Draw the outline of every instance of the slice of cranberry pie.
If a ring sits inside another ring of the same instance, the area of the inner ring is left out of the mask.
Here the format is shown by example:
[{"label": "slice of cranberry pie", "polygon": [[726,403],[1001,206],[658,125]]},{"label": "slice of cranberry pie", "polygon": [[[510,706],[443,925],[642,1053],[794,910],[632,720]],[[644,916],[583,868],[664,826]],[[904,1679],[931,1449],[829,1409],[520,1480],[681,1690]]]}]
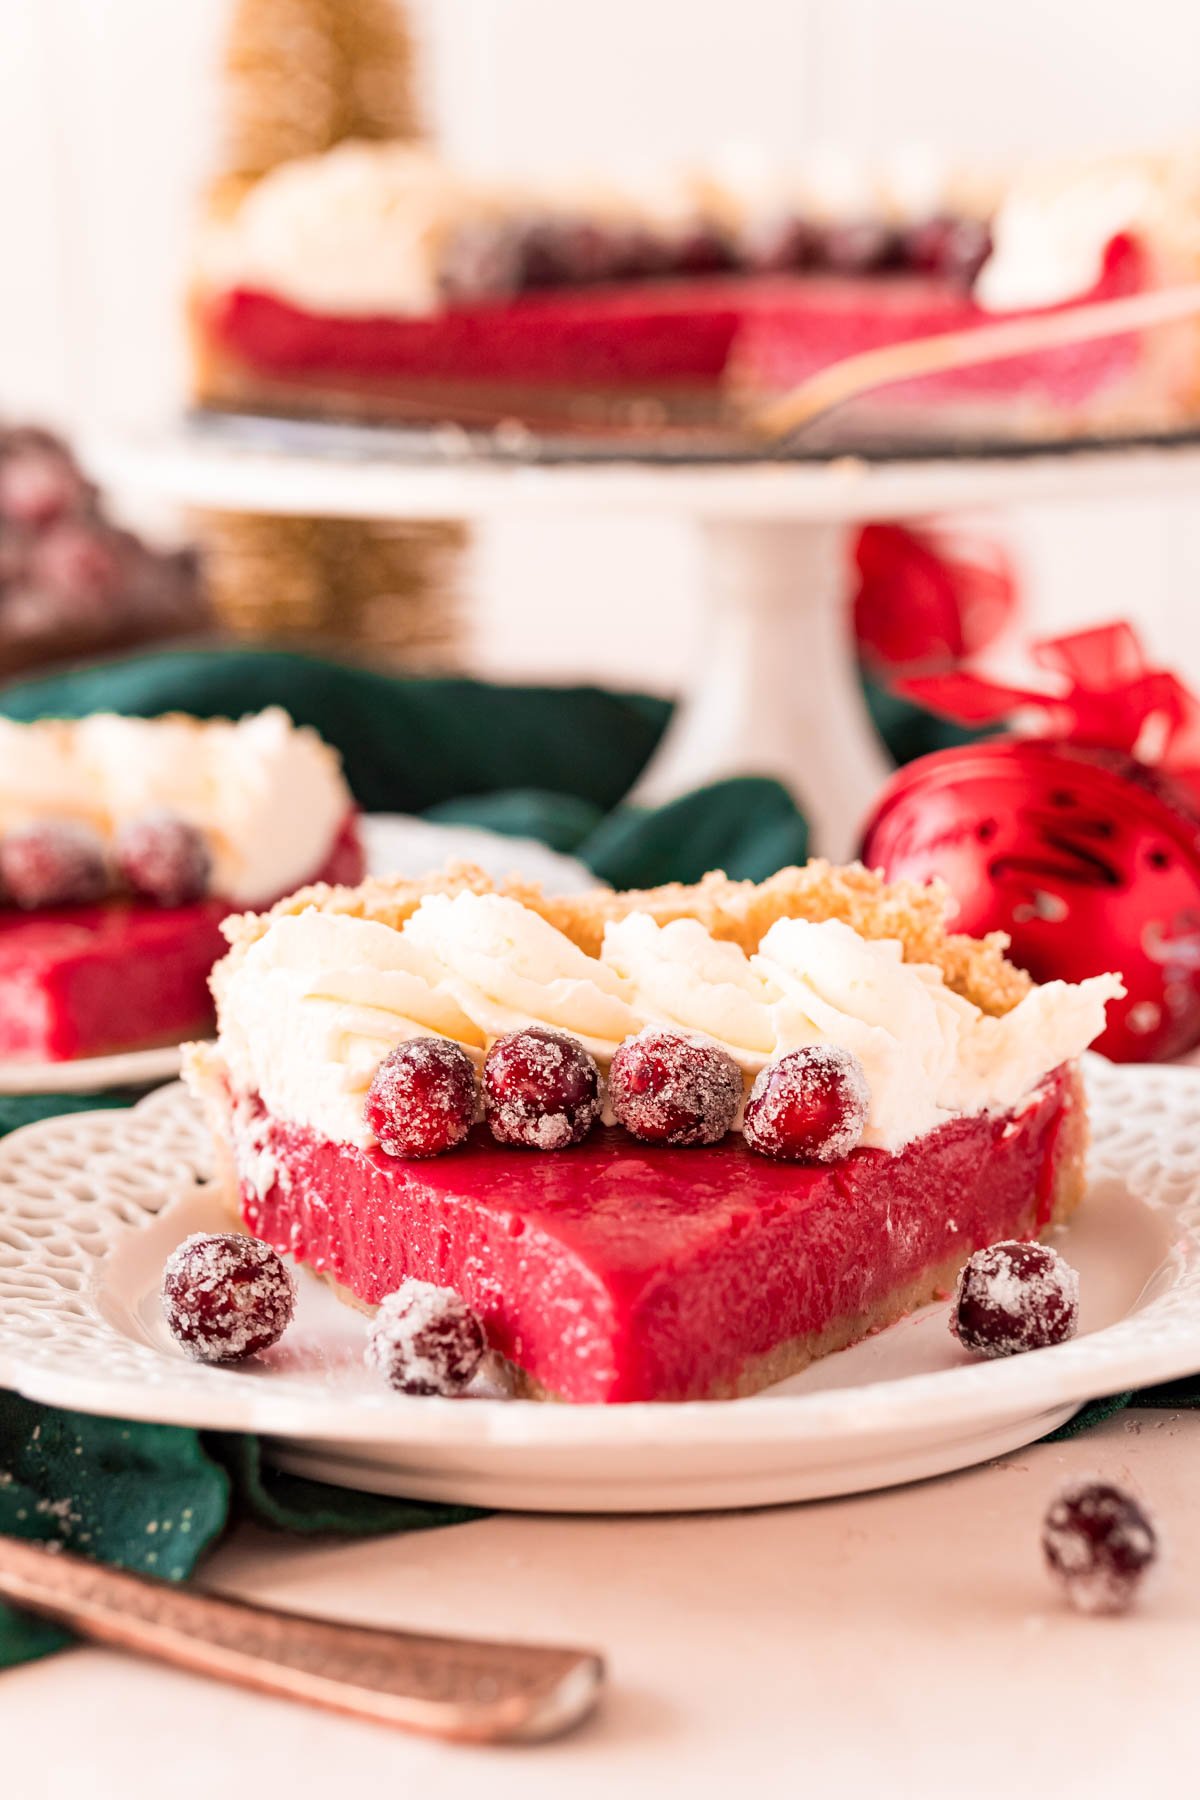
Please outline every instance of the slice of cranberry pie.
[{"label": "slice of cranberry pie", "polygon": [[231,1202],[248,1230],[330,1278],[352,1302],[373,1308],[409,1278],[454,1290],[472,1307],[525,1393],[584,1403],[709,1398],[751,1393],[944,1292],[971,1251],[1002,1239],[1036,1236],[1068,1215],[1083,1195],[1086,1113],[1075,1059],[1100,1030],[1117,978],[1035,987],[1003,958],[1003,941],[948,936],[938,892],[816,862],[756,886],[711,875],[696,887],[551,899],[461,866],[432,882],[312,889],[261,915],[226,922],[233,949],[215,972],[219,1042],[189,1051],[188,1077],[210,1120]]},{"label": "slice of cranberry pie", "polygon": [[178,1041],[208,1029],[213,1015],[207,977],[225,947],[220,922],[245,905],[269,905],[305,880],[360,880],[364,865],[354,806],[336,755],[312,730],[297,728],[280,708],[235,722],[177,716],[147,720],[106,715],[22,724],[0,719],[0,1061],[59,1061]]}]

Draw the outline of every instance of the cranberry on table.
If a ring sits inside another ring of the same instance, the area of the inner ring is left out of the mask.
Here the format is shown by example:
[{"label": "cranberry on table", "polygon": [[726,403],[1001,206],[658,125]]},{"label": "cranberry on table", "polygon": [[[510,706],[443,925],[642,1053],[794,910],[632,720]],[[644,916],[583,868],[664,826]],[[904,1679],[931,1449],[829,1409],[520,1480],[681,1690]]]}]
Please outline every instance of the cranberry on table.
[{"label": "cranberry on table", "polygon": [[676,1031],[652,1028],[624,1041],[614,1056],[609,1075],[609,1102],[617,1122],[642,1141],[683,1147],[715,1144],[729,1132],[742,1099],[743,1084],[740,1068],[728,1052],[716,1043]]},{"label": "cranberry on table", "polygon": [[745,1109],[743,1129],[747,1147],[759,1154],[779,1160],[831,1163],[846,1157],[861,1142],[869,1110],[869,1090],[862,1064],[853,1053],[834,1045],[814,1045],[792,1051],[766,1067],[755,1080]]},{"label": "cranberry on table", "polygon": [[1069,1603],[1081,1612],[1114,1614],[1129,1610],[1147,1572],[1157,1559],[1159,1546],[1154,1524],[1138,1500],[1115,1485],[1099,1480],[1089,1480],[1067,1486],[1051,1505],[1043,1523],[1042,1546],[1047,1565],[1061,1585]]},{"label": "cranberry on table", "polygon": [[90,904],[103,898],[110,889],[110,877],[104,846],[99,836],[87,826],[67,821],[48,820],[17,828],[0,839],[0,897],[26,911],[53,906]]},{"label": "cranberry on table", "polygon": [[166,1261],[161,1292],[164,1315],[173,1337],[192,1358],[207,1363],[239,1362],[274,1345],[290,1323],[295,1306],[295,1286],[292,1276],[276,1252],[266,1244],[239,1233],[209,1234],[197,1233],[185,1240]]},{"label": "cranberry on table", "polygon": [[378,1068],[367,1094],[364,1119],[386,1153],[397,1157],[422,1158],[436,1156],[460,1144],[469,1133],[476,1116],[479,1097],[474,1066],[465,1051],[453,1041],[430,1035],[407,1040],[391,1051]]},{"label": "cranberry on table", "polygon": [[130,822],[119,833],[114,851],[119,872],[133,893],[167,907],[181,906],[200,899],[208,892],[211,875],[211,855],[205,835],[189,822],[165,812],[156,812]]},{"label": "cranberry on table", "polygon": [[960,1273],[950,1328],[966,1349],[984,1357],[997,1358],[1062,1343],[1074,1336],[1078,1326],[1079,1276],[1058,1252],[1045,1244],[1014,1241],[1000,1243],[974,1252]]},{"label": "cranberry on table", "polygon": [[597,1063],[579,1040],[562,1031],[539,1025],[509,1032],[494,1043],[484,1063],[482,1081],[485,1118],[494,1138],[502,1144],[547,1150],[563,1149],[585,1139],[600,1111],[600,1084]]},{"label": "cranberry on table", "polygon": [[412,1395],[453,1395],[461,1392],[478,1370],[486,1349],[486,1338],[480,1320],[455,1291],[410,1278],[381,1302],[369,1332],[365,1361],[398,1391]]}]

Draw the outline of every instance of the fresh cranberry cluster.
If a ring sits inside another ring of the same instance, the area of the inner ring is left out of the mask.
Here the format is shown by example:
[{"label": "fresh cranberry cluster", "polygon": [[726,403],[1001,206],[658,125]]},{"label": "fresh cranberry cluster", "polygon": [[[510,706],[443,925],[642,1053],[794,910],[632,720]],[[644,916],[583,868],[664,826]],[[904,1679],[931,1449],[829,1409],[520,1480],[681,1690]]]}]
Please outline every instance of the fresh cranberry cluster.
[{"label": "fresh cranberry cluster", "polygon": [[[421,1037],[401,1043],[383,1060],[364,1104],[366,1121],[385,1153],[406,1158],[432,1157],[463,1143],[480,1112],[494,1140],[506,1146],[559,1151],[583,1141],[601,1114],[602,1088],[597,1062],[579,1040],[560,1030],[536,1024],[508,1033],[492,1044],[478,1081],[470,1058],[460,1046],[443,1038]],[[716,1043],[680,1032],[655,1027],[623,1042],[612,1060],[607,1095],[614,1119],[641,1142],[682,1147],[717,1144],[732,1128],[743,1098],[742,1073],[733,1058]],[[745,1105],[743,1131],[748,1149],[777,1160],[832,1162],[845,1157],[862,1139],[870,1099],[862,1066],[850,1052],[826,1045],[790,1051],[759,1073]]]},{"label": "fresh cranberry cluster", "polygon": [[0,672],[5,673],[43,661],[139,641],[194,632],[206,622],[197,561],[191,553],[161,553],[108,519],[101,500],[61,440],[39,428],[0,425]]},{"label": "fresh cranberry cluster", "polygon": [[[292,1323],[297,1293],[292,1274],[272,1247],[247,1235],[232,1233],[195,1233],[178,1246],[165,1265],[160,1293],[165,1323],[178,1344],[193,1359],[211,1365],[234,1365],[272,1348]],[[481,1320],[454,1291],[410,1279],[382,1301],[369,1331],[364,1360],[396,1390],[414,1395],[461,1394],[478,1372],[487,1349]]]},{"label": "fresh cranberry cluster", "polygon": [[206,837],[193,825],[167,812],[154,812],[130,822],[119,833],[110,853],[97,832],[83,823],[46,819],[13,830],[0,839],[0,903],[26,910],[92,904],[120,890],[168,908],[202,899],[210,889],[211,857]]}]

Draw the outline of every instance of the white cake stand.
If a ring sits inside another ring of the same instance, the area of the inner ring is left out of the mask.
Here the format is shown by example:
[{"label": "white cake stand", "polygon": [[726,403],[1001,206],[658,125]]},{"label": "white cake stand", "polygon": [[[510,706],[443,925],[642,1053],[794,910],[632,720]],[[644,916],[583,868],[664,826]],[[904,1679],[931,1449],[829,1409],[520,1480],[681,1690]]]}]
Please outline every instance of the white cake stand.
[{"label": "white cake stand", "polygon": [[187,427],[161,436],[91,443],[87,459],[100,480],[125,493],[202,509],[384,520],[480,520],[523,513],[659,514],[690,520],[704,535],[707,579],[696,631],[693,679],[632,798],[660,804],[706,782],[736,774],[774,775],[794,791],[810,822],[813,849],[836,860],[852,855],[861,824],[890,766],[863,702],[846,602],[846,533],[851,524],[1064,497],[1162,495],[1200,484],[1200,445],[1058,450],[1039,454],[879,460],[850,456],[815,462],[602,460],[598,455],[530,461],[530,445],[497,437],[490,449],[451,431],[387,433],[258,421],[251,430]]}]

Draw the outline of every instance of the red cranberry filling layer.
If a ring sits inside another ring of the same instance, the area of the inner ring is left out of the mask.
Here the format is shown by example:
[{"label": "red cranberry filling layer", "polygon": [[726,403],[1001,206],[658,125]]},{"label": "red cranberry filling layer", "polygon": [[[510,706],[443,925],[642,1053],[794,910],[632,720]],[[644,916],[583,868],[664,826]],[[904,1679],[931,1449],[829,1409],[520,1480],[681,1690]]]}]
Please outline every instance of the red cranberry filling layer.
[{"label": "red cranberry filling layer", "polygon": [[684,1147],[717,1143],[732,1127],[743,1094],[742,1071],[730,1055],[717,1044],[666,1029],[650,1029],[622,1043],[614,1056],[609,1075],[609,1102],[615,1119],[636,1137],[648,1142]]},{"label": "red cranberry filling layer", "polygon": [[265,1243],[238,1233],[222,1234],[193,1234],[167,1258],[162,1285],[162,1304],[166,1322],[177,1342],[196,1360],[210,1363],[237,1362],[273,1346],[290,1323],[296,1299],[293,1278],[275,1251]]},{"label": "red cranberry filling layer", "polygon": [[[504,1152],[481,1130],[450,1156],[417,1163],[333,1142],[273,1118],[251,1096],[238,1100],[231,1125],[239,1150],[242,1210],[248,1228],[335,1280],[372,1307],[410,1278],[455,1290],[482,1321],[490,1344],[549,1392],[573,1401],[668,1400],[751,1391],[802,1363],[812,1342],[826,1351],[892,1319],[917,1296],[931,1298],[975,1245],[1042,1231],[1054,1209],[1075,1199],[1078,1138],[1074,1077],[1066,1070],[1050,1077],[1019,1113],[955,1119],[894,1156],[860,1147],[837,1165],[795,1165],[753,1155],[737,1134],[688,1152],[637,1142],[621,1131],[596,1131],[566,1156]],[[279,1172],[263,1186],[263,1168]]]},{"label": "red cranberry filling layer", "polygon": [[130,823],[119,833],[115,851],[118,870],[133,894],[169,908],[200,900],[208,891],[211,873],[211,855],[204,834],[189,822],[164,812],[157,812]]},{"label": "red cranberry filling layer", "polygon": [[816,1045],[792,1051],[764,1069],[756,1079],[745,1108],[744,1129],[747,1145],[759,1154],[781,1160],[832,1163],[846,1157],[861,1141],[869,1109],[869,1089],[861,1063],[852,1053],[837,1046]]},{"label": "red cranberry filling layer", "polygon": [[533,1026],[509,1033],[496,1041],[486,1057],[482,1079],[485,1118],[493,1136],[501,1144],[556,1151],[580,1143],[592,1128],[600,1111],[600,1081],[596,1062],[580,1042],[565,1032],[542,1026]]},{"label": "red cranberry filling layer", "polygon": [[465,1140],[475,1120],[480,1098],[474,1068],[465,1051],[453,1041],[433,1036],[423,1036],[401,1043],[383,1060],[371,1084],[365,1105],[365,1120],[385,1152],[394,1156],[421,1158],[438,1155]]},{"label": "red cranberry filling layer", "polygon": [[407,1280],[394,1292],[383,1298],[371,1327],[364,1359],[375,1369],[397,1390],[412,1395],[452,1395],[461,1391],[478,1371],[487,1344],[479,1318],[454,1291],[418,1280]]}]

